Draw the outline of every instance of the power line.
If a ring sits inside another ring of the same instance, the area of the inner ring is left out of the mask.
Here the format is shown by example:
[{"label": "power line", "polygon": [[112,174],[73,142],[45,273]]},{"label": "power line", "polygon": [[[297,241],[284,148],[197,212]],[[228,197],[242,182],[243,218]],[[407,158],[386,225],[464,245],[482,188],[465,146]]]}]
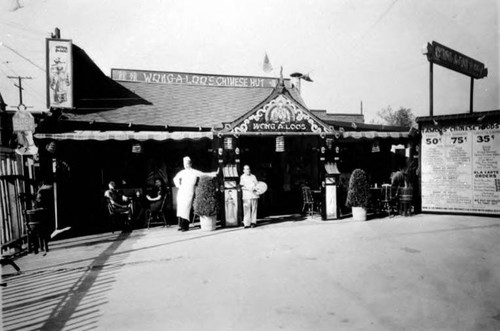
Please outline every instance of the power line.
[{"label": "power line", "polygon": [[9,22],[0,22],[0,24],[2,24],[7,25],[32,34],[35,35],[39,35],[40,33],[40,31],[36,29],[28,27],[27,25],[16,23],[18,22],[11,21],[7,21]]},{"label": "power line", "polygon": [[370,30],[372,29],[381,22],[390,11],[396,3],[399,0],[394,0],[389,6],[376,21],[372,24],[368,30]]},{"label": "power line", "polygon": [[7,79],[8,75],[4,70],[0,68],[0,70],[4,75]]},{"label": "power line", "polygon": [[358,42],[353,46],[356,47],[357,47],[363,38],[381,22],[387,15],[391,10],[398,0],[393,0],[393,1],[387,8],[371,26],[365,31],[361,37],[359,37]]},{"label": "power line", "polygon": [[16,34],[20,32],[24,34],[22,37],[23,38],[29,38],[35,40],[40,40],[40,38],[41,34],[39,33],[32,32],[25,28],[18,26],[14,25],[13,22],[0,22],[0,24],[1,24],[11,29],[19,29],[17,30],[19,31],[15,32]]},{"label": "power line", "polygon": [[5,44],[6,43],[1,43],[0,45],[2,45],[17,55],[30,63],[42,71],[45,72],[45,69],[40,66],[34,62],[17,51],[11,47]]}]

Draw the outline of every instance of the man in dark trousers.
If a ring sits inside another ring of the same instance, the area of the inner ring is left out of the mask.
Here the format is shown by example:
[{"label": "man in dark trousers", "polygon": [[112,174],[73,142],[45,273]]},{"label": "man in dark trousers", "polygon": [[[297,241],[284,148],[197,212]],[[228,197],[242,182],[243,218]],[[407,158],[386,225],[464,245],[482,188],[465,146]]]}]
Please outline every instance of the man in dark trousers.
[{"label": "man in dark trousers", "polygon": [[[34,230],[37,232],[41,242],[42,248],[46,254],[49,250],[48,243],[50,239],[50,225],[54,217],[54,199],[53,186],[48,180],[44,180],[42,184],[38,190],[36,198],[36,206],[38,215],[37,220],[39,223]],[[38,250],[37,244],[35,241],[35,254]]]}]

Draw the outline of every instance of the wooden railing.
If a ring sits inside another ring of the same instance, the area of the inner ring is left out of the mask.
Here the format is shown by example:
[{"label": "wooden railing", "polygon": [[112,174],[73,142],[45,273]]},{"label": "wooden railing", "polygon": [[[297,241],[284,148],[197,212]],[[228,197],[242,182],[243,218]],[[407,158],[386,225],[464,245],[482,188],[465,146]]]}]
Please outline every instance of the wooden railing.
[{"label": "wooden railing", "polygon": [[[12,152],[10,153],[4,148],[0,152],[0,231],[1,253],[18,253],[27,247],[23,247],[27,240],[27,231],[25,210],[32,207],[32,198],[34,189],[28,175],[23,175],[23,157]],[[29,192],[26,192],[28,188]]]}]

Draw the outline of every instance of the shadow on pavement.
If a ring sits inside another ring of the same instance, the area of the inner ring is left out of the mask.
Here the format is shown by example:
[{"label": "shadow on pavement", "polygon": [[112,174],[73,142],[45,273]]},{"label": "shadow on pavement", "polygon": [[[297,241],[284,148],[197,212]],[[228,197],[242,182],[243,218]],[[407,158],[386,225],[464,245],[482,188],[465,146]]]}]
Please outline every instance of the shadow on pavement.
[{"label": "shadow on pavement", "polygon": [[[89,330],[96,329],[100,314],[100,308],[107,303],[107,292],[111,290],[115,281],[115,275],[123,265],[122,261],[127,257],[123,254],[118,255],[114,253],[130,235],[130,233],[123,233],[115,237],[110,243],[98,256],[91,259],[84,259],[52,265],[50,269],[44,268],[9,277],[4,276],[4,280],[8,280],[8,286],[2,289],[3,302],[2,307],[3,330],[9,331],[22,330],[79,330]],[[59,249],[69,249],[60,244]],[[77,238],[73,245],[77,245]]]},{"label": "shadow on pavement", "polygon": [[[243,227],[221,229],[211,232],[203,232],[195,229],[180,236],[173,237],[171,241],[130,249],[117,249],[127,240],[127,247],[133,247],[131,240],[136,241],[148,233],[136,233],[132,236],[128,233],[121,233],[118,237],[109,235],[99,235],[87,237],[79,237],[66,240],[60,242],[56,241],[51,243],[51,251],[64,251],[75,254],[72,258],[66,256],[46,264],[41,263],[36,260],[38,264],[21,274],[3,275],[3,280],[8,282],[8,286],[2,289],[3,299],[2,307],[3,323],[3,330],[9,331],[26,330],[87,330],[98,329],[98,322],[101,315],[101,307],[107,303],[107,292],[111,291],[116,280],[116,275],[125,264],[124,260],[133,252],[163,247],[243,230]],[[259,220],[258,227],[279,223],[303,221],[308,218],[298,214],[290,215],[274,216]],[[102,245],[107,246],[97,257],[85,258],[85,246]]]},{"label": "shadow on pavement", "polygon": [[288,215],[284,215],[270,216],[259,220],[257,224],[258,224],[258,227],[274,224],[286,222],[297,222],[306,220],[308,217],[307,215],[297,214],[292,214]]}]

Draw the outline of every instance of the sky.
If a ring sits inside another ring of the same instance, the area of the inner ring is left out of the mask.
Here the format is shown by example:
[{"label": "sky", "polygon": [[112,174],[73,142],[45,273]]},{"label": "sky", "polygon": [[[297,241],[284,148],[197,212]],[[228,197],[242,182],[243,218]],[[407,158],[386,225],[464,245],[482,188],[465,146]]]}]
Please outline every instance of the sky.
[{"label": "sky", "polygon": [[[18,82],[6,76],[26,76],[32,78],[23,80],[23,103],[35,111],[46,111],[45,72],[45,40],[58,26],[62,37],[83,48],[107,76],[113,68],[119,68],[232,75],[278,76],[282,66],[285,78],[294,72],[309,74],[314,82],[302,82],[302,96],[310,109],[323,109],[333,113],[360,113],[362,104],[366,122],[380,122],[377,112],[389,106],[396,110],[401,107],[410,108],[416,116],[429,116],[429,64],[421,50],[427,42],[436,41],[484,63],[488,69],[488,77],[474,81],[474,111],[500,110],[499,44],[500,32],[498,21],[500,1],[494,0],[254,0],[148,0],[0,0],[0,92],[10,109],[19,104],[19,92],[15,86]],[[470,77],[434,65],[434,115],[469,113]],[[270,74],[263,71],[262,63],[266,52],[274,69]]]}]

